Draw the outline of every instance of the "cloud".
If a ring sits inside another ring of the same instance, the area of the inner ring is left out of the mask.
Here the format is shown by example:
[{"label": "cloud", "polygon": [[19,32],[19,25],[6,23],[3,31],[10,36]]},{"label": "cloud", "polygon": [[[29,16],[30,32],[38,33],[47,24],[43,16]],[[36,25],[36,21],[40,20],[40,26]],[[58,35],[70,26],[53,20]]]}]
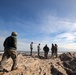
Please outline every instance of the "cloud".
[{"label": "cloud", "polygon": [[[34,24],[34,20],[32,23],[32,21],[28,22],[30,21],[26,21],[21,19],[17,19],[18,21],[13,22],[15,23],[11,22],[7,23],[12,26],[11,27],[14,25],[16,25],[16,28],[19,28],[17,29],[18,33],[18,50],[24,50],[24,51],[28,50],[30,51],[29,45],[32,40],[34,43],[34,51],[38,50],[37,49],[38,42],[39,43],[41,43],[41,49],[43,49],[44,45],[47,44],[48,44],[49,48],[51,48],[51,44],[54,43],[54,44],[57,43],[59,47],[59,50],[64,50],[62,49],[67,50],[74,50],[76,49],[75,44],[76,46],[75,42],[76,36],[76,23],[74,22],[72,22],[66,19],[60,18],[55,15],[56,16],[49,14],[46,15],[46,13],[44,17],[44,15],[40,16],[40,18],[38,22],[40,23],[36,24],[36,21]],[[0,42],[0,46],[1,46],[0,48],[3,49],[3,45],[2,45],[5,38],[6,37],[10,35],[10,31],[4,30],[6,31],[0,31],[0,37],[1,35],[0,39],[1,37]],[[12,31],[14,28],[11,30]]]},{"label": "cloud", "polygon": [[5,39],[4,37],[0,36],[0,50],[3,50],[4,49],[3,44],[3,43]]},{"label": "cloud", "polygon": [[[38,42],[39,43],[41,43],[41,49],[43,49],[44,45],[47,44],[48,44],[49,48],[51,48],[51,44],[54,43],[54,44],[57,43],[58,45],[58,50],[63,51],[75,51],[76,49],[76,43],[74,42],[76,38],[76,23],[73,23],[69,21],[63,20],[61,20],[56,17],[57,18],[48,18],[47,20],[43,19],[39,26],[40,26],[39,30],[40,28],[39,32],[42,34],[37,36],[42,36],[37,38],[39,39],[35,39],[38,37],[36,36],[32,39],[27,38],[29,39],[25,38],[28,40],[24,42],[21,40],[19,40],[18,45],[18,51],[19,49],[22,50],[29,50],[30,51],[29,45],[32,40],[34,43],[34,51],[38,50],[37,49]],[[36,31],[33,32],[38,33],[38,31],[34,32]]]},{"label": "cloud", "polygon": [[72,51],[76,51],[76,43],[71,43],[65,44],[67,43],[63,44],[64,43],[60,44],[59,45],[59,51],[69,51],[67,52]]},{"label": "cloud", "polygon": [[64,40],[70,42],[71,41],[72,42],[76,39],[76,35],[73,34],[75,33],[63,33],[58,35],[57,34],[56,38]]},{"label": "cloud", "polygon": [[73,23],[65,20],[61,20],[56,17],[56,18],[49,15],[49,17],[46,16],[46,19],[43,19],[41,24],[41,28],[42,32],[47,33],[47,34],[54,33],[67,32],[71,32],[76,31],[76,23]]},{"label": "cloud", "polygon": [[60,18],[55,15],[55,16],[50,15],[52,14],[47,14],[46,16],[46,13],[44,17],[42,14],[40,21],[41,19],[40,28],[40,32],[42,33],[42,37],[41,42],[45,44],[47,43],[49,46],[50,47],[51,47],[51,43],[55,43],[53,44],[57,43],[59,46],[59,50],[68,50],[66,51],[70,50],[74,50],[75,52],[76,46],[75,48],[76,42],[75,44],[76,36],[76,22],[72,22],[71,19],[66,19],[68,18],[63,19],[65,18]]}]

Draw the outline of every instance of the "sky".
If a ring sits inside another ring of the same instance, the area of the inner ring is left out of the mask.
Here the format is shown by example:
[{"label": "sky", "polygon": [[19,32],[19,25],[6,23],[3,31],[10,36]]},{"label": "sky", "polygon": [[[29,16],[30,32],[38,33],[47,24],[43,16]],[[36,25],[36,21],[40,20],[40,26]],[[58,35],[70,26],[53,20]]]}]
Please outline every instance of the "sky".
[{"label": "sky", "polygon": [[51,49],[51,45],[52,43],[55,44],[55,42],[58,46],[58,50],[61,51],[76,51],[76,0],[0,0],[0,50],[4,50],[3,43],[6,37],[10,36],[13,31],[17,32],[18,33],[17,40],[18,41],[17,48],[18,46],[17,50],[25,51],[29,51],[30,49],[30,43],[33,42],[34,47],[34,51],[37,51],[37,46],[40,42],[41,46],[41,50],[43,51],[43,47],[44,47],[46,43],[48,45],[49,49]]}]

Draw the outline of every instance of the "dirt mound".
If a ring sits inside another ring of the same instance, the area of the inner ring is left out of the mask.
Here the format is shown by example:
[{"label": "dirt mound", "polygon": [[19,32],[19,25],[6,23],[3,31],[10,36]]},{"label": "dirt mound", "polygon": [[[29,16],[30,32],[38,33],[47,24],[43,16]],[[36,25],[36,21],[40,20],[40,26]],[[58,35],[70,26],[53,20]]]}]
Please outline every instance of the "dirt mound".
[{"label": "dirt mound", "polygon": [[[26,56],[21,55],[23,54],[19,54],[17,58],[17,61],[18,65],[17,63],[18,69],[11,71],[10,70],[12,65],[12,61],[11,58],[8,60],[4,66],[4,68],[8,70],[10,72],[4,72],[4,74],[2,75],[72,75],[73,74],[74,75],[74,72],[73,72],[69,74],[69,71],[65,68],[68,68],[68,70],[70,65],[73,64],[75,64],[76,65],[75,61],[76,61],[75,59],[74,59],[70,61],[68,60],[67,62],[69,63],[69,67],[68,64],[67,66],[66,61],[59,60],[62,58],[56,58],[44,59],[40,59],[36,57]],[[58,57],[63,57],[61,56],[65,54],[63,54]],[[75,58],[74,56],[73,58]]]}]

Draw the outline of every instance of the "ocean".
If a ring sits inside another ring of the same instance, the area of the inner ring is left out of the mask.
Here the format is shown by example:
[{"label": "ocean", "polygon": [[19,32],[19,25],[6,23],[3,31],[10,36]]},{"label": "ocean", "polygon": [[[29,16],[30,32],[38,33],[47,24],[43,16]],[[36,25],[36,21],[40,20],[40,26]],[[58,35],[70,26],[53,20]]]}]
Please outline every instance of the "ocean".
[{"label": "ocean", "polygon": [[[30,55],[30,51],[18,51],[19,53],[23,53],[27,55]],[[32,53],[33,55],[37,55],[37,51],[33,51]],[[43,51],[42,51],[40,51],[40,55],[42,55],[43,57],[44,53]],[[61,54],[65,52],[58,51],[58,55],[60,55]],[[49,55],[51,56],[51,51],[49,51],[48,54]]]},{"label": "ocean", "polygon": [[[30,51],[16,51],[19,53],[26,54],[26,55],[30,55]],[[61,53],[71,52],[69,51],[58,51],[58,55],[63,54]],[[33,51],[32,53],[33,55],[37,55],[37,51]],[[44,52],[42,51],[40,51],[40,55],[44,55]],[[0,54],[3,54],[5,52],[1,51],[0,50]],[[51,56],[51,51],[49,51],[48,54],[49,55]]]}]

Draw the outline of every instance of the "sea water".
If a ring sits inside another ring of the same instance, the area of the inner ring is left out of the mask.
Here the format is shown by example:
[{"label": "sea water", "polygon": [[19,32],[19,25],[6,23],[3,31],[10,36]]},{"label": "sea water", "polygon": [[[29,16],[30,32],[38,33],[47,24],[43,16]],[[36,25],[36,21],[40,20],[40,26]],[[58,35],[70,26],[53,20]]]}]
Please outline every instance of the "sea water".
[{"label": "sea water", "polygon": [[[23,53],[29,55],[30,55],[30,51],[19,51],[17,50],[18,53]],[[67,53],[64,51],[58,51],[58,55],[62,54],[63,53]],[[33,56],[34,55],[37,55],[38,52],[36,51],[32,51]],[[40,55],[44,55],[44,51],[40,51]],[[5,51],[0,51],[0,54],[3,54],[4,52]],[[48,55],[51,55],[51,51],[50,52],[49,50]]]}]

